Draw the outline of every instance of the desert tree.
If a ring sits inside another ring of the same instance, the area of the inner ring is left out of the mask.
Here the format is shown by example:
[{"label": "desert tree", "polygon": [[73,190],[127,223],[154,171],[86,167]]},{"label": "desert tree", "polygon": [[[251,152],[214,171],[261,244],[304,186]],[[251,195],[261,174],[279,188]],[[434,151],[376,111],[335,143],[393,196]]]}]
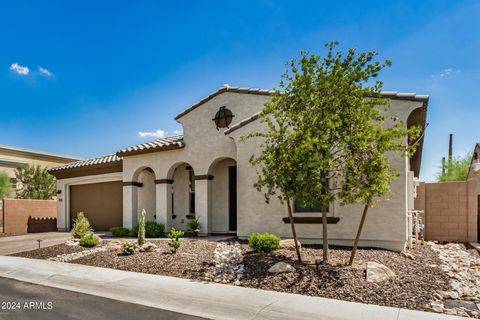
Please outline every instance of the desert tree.
[{"label": "desert tree", "polygon": [[[382,81],[371,82],[384,68],[391,65],[390,61],[378,61],[376,52],[359,52],[355,49],[350,49],[345,53],[337,49],[338,42],[326,44],[327,54],[323,57],[301,51],[299,59],[293,59],[287,64],[288,70],[283,74],[280,87],[265,106],[259,120],[267,124],[269,130],[249,134],[245,138],[256,137],[262,138],[262,154],[251,157],[251,163],[257,166],[258,180],[255,186],[259,190],[263,190],[267,200],[274,195],[287,205],[292,222],[290,201],[294,199],[306,206],[322,205],[323,264],[328,263],[328,239],[327,216],[330,205],[337,199],[342,203],[349,203],[361,200],[362,194],[357,191],[354,179],[348,176],[358,174],[351,168],[356,160],[361,159],[372,146],[371,142],[389,136],[382,133],[388,101],[381,96]],[[395,128],[388,131],[393,136],[387,141],[403,142],[406,138],[404,124],[392,118]],[[366,165],[365,170],[371,169]]]},{"label": "desert tree", "polygon": [[26,199],[37,199],[46,200],[53,199],[56,194],[55,178],[47,172],[47,168],[44,168],[37,165],[25,165],[17,168],[15,173],[17,181],[20,182],[21,188],[17,194],[17,198]]}]

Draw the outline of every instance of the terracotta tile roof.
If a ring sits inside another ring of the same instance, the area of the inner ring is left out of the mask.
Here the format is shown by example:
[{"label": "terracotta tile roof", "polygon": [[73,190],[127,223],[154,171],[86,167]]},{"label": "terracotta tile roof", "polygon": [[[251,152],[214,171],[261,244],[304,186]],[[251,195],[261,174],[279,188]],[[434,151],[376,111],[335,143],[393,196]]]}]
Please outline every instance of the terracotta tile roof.
[{"label": "terracotta tile roof", "polygon": [[183,135],[177,135],[155,140],[150,142],[144,143],[118,151],[116,155],[121,157],[131,155],[140,154],[153,152],[170,150],[183,148],[185,145],[183,138]]},{"label": "terracotta tile roof", "polygon": [[50,173],[77,168],[89,167],[91,166],[111,164],[118,163],[122,163],[122,158],[114,154],[110,154],[101,156],[89,159],[72,162],[64,165],[51,168],[47,171]]}]

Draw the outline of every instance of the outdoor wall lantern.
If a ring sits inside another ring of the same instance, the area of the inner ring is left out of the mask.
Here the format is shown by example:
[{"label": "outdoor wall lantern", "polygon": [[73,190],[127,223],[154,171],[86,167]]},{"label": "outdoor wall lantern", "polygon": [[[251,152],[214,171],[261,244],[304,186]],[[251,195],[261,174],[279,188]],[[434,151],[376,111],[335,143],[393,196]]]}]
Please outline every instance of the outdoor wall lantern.
[{"label": "outdoor wall lantern", "polygon": [[231,111],[232,110],[227,109],[225,105],[219,108],[219,109],[212,120],[215,122],[216,128],[218,131],[220,127],[221,128],[228,128],[228,127],[231,123],[234,116]]},{"label": "outdoor wall lantern", "polygon": [[62,190],[60,189],[59,188],[56,192],[57,194],[61,194]]}]

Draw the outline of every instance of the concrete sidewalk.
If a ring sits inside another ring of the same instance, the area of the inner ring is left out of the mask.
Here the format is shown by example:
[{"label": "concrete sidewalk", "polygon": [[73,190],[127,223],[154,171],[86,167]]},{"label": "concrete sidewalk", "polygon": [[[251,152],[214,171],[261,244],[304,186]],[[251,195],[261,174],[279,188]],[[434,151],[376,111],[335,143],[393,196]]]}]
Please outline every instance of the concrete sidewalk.
[{"label": "concrete sidewalk", "polygon": [[66,232],[49,232],[47,233],[33,233],[24,235],[14,236],[0,237],[0,255],[5,255],[12,254],[25,251],[33,250],[38,248],[38,244],[37,240],[40,239],[42,240],[40,244],[42,248],[63,243],[71,237],[70,233]]},{"label": "concrete sidewalk", "polygon": [[58,262],[12,257],[0,257],[0,277],[8,278],[72,291],[79,292],[142,305],[211,319],[290,319],[367,320],[449,320],[465,318],[387,307],[291,294],[205,282],[199,282],[172,277],[152,275]]}]

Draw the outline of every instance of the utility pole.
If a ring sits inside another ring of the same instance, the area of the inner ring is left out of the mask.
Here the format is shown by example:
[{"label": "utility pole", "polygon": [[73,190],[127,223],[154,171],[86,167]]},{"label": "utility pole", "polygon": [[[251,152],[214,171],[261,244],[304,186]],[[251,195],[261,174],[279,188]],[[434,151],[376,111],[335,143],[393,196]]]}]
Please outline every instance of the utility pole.
[{"label": "utility pole", "polygon": [[451,171],[452,164],[453,148],[453,134],[450,133],[449,136],[449,142],[448,159],[448,175],[450,176],[452,172]]}]

